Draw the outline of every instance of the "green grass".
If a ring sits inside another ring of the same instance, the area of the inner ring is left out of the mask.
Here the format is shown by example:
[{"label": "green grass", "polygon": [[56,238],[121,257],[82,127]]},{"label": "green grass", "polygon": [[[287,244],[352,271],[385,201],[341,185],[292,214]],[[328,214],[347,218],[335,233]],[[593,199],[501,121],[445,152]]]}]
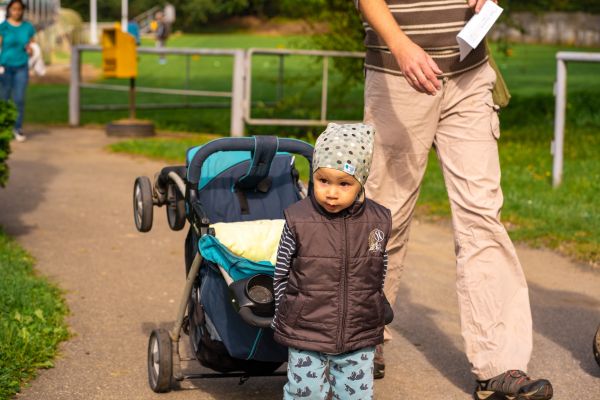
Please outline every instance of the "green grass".
[{"label": "green grass", "polygon": [[[298,56],[286,58],[282,92],[278,90],[279,57],[274,56],[256,56],[253,63],[252,74],[253,117],[307,118],[320,116],[320,78],[321,64],[313,57]],[[230,91],[232,86],[232,58],[216,56],[183,57],[179,56],[168,56],[166,65],[159,65],[157,56],[139,54],[139,75],[136,82],[137,86],[218,91]],[[187,103],[191,108],[200,104],[208,105],[205,109],[149,110],[138,109],[138,118],[151,118],[159,129],[195,132],[207,132],[225,134],[229,133],[230,106],[227,98],[188,97],[138,93],[137,104]],[[307,46],[308,36],[272,36],[241,34],[216,35],[190,35],[178,36],[169,41],[169,47],[242,48],[256,47],[267,48],[295,48]],[[67,85],[39,84],[28,87],[26,121],[32,123],[66,123],[68,119],[68,89]],[[353,100],[362,96],[362,85],[354,86],[342,91],[336,89],[343,79],[332,71],[329,116],[336,119],[358,118],[362,107]],[[128,105],[128,93],[84,88],[81,92],[82,106],[99,104]],[[82,123],[95,123],[104,124],[127,116],[127,110],[115,111],[82,111]],[[101,67],[101,53],[84,53],[83,62]],[[282,128],[250,127],[250,133],[280,133]],[[128,81],[121,79],[103,79],[103,83],[127,85]],[[305,131],[294,128],[285,128],[284,133],[297,134]],[[190,73],[186,79],[188,64]],[[151,41],[143,44],[153,46]]]},{"label": "green grass", "polygon": [[[186,152],[191,147],[197,146],[223,136],[203,134],[198,135],[189,135],[189,137],[163,137],[139,139],[126,140],[110,145],[109,149],[114,152],[138,155],[165,161],[173,165],[184,165]],[[301,157],[297,157],[295,163],[296,167],[300,174],[300,178],[304,181],[308,181],[309,173],[309,168],[308,161]]]},{"label": "green grass", "polygon": [[[600,264],[600,206],[597,197],[600,192],[600,136],[597,129],[600,125],[584,126],[569,125],[566,134],[563,184],[557,189],[552,188],[551,180],[552,156],[549,150],[552,132],[543,113],[537,115],[537,124],[534,117],[537,112],[529,112],[530,123],[522,127],[509,119],[518,118],[507,109],[502,115],[510,127],[503,130],[499,148],[502,168],[502,183],[505,200],[503,219],[512,238],[536,246],[542,246],[557,250],[578,260],[594,265]],[[112,150],[147,156],[177,163],[184,163],[185,152],[189,147],[201,144],[212,137],[204,135],[188,139],[159,138],[128,140],[112,145]],[[428,218],[449,217],[450,211],[446,192],[436,156],[432,151],[418,204],[418,216]],[[308,165],[302,161],[298,166],[303,180],[308,178]]]},{"label": "green grass", "polygon": [[[508,57],[496,51],[497,46],[492,45],[495,59],[513,95],[526,96],[543,94],[552,95],[554,82],[556,78],[556,52],[561,51],[596,52],[600,49],[588,48],[578,48],[566,46],[515,44],[511,46],[511,56]],[[585,90],[594,91],[600,91],[600,81],[598,77],[600,73],[600,63],[576,63],[568,62],[568,91],[575,91]]]},{"label": "green grass", "polygon": [[[502,168],[502,185],[505,201],[502,216],[512,238],[518,241],[523,241],[533,246],[541,246],[557,250],[576,259],[596,266],[600,265],[600,204],[597,197],[600,192],[600,158],[597,151],[600,147],[600,137],[597,129],[573,128],[568,130],[563,175],[563,184],[554,190],[551,183],[552,157],[549,150],[550,137],[536,141],[519,139],[530,135],[548,136],[544,130],[530,127],[504,130],[500,143],[500,156]],[[419,201],[420,215],[449,217],[449,205],[437,159],[432,152]]]},{"label": "green grass", "polygon": [[115,152],[139,155],[155,159],[163,160],[172,163],[185,164],[185,158],[186,150],[191,147],[203,144],[211,140],[221,137],[217,135],[201,134],[197,135],[191,135],[188,137],[163,137],[122,141],[111,145],[110,149]]},{"label": "green grass", "polygon": [[0,229],[0,399],[9,398],[20,390],[21,386],[36,375],[36,370],[40,368],[51,368],[53,364],[52,360],[56,354],[58,343],[68,338],[69,334],[64,319],[68,311],[60,291],[45,279],[36,275],[33,269],[34,260]]},{"label": "green grass", "polygon": [[[600,188],[600,134],[600,115],[596,112],[600,107],[600,91],[578,91],[569,97],[565,138],[563,184],[556,189],[552,188],[551,175],[553,158],[550,152],[550,144],[553,139],[553,122],[554,100],[550,95],[516,96],[507,109],[501,112],[502,135],[499,144],[500,157],[502,169],[502,184],[505,202],[502,216],[513,239],[535,246],[544,246],[596,266],[600,266],[600,203],[597,198]],[[420,207],[430,215],[449,216],[449,206],[437,160],[432,153],[419,202]]]},{"label": "green grass", "polygon": [[[275,56],[256,56],[253,61],[252,78],[252,117],[297,118],[314,118],[320,116],[320,83],[321,63],[314,57],[294,56],[284,58],[285,72],[282,86],[278,88],[279,58]],[[139,55],[139,87],[162,87],[178,89],[186,88],[199,90],[230,91],[232,78],[232,59],[228,57],[208,56],[192,57],[170,56],[166,65],[159,65],[157,55]],[[154,120],[158,128],[165,130],[227,134],[229,130],[230,107],[228,98],[188,97],[138,93],[137,104],[185,103],[192,108],[204,103],[206,108],[147,110],[138,109],[138,117]],[[551,96],[555,74],[555,55],[558,50],[589,51],[593,49],[538,45],[512,45],[509,58],[496,52],[496,59],[514,97]],[[242,48],[256,47],[267,48],[304,48],[310,46],[309,36],[272,36],[235,33],[231,34],[204,34],[175,36],[168,43],[169,47]],[[38,85],[29,86],[26,116],[26,122],[63,124],[68,121],[68,85]],[[345,81],[334,69],[330,68],[328,119],[361,119],[363,83],[354,84]],[[592,63],[569,63],[568,88],[570,94],[583,90],[600,92],[600,65]],[[81,89],[82,105],[112,104],[125,106],[128,102],[128,93],[93,89]],[[82,123],[104,124],[128,116],[127,110],[114,111],[82,111]],[[249,133],[264,133],[286,135],[301,135],[307,132],[317,133],[319,128],[304,128],[252,126],[248,128]],[[101,67],[101,53],[84,53],[83,62]],[[127,81],[122,79],[104,79],[104,83],[127,85]],[[144,45],[153,46],[152,41],[145,40]],[[190,73],[186,79],[188,64]]]},{"label": "green grass", "polygon": [[[498,53],[494,44],[495,57],[513,96],[510,106],[501,112],[502,134],[500,145],[505,203],[503,215],[513,238],[535,245],[544,245],[583,260],[600,264],[600,209],[594,199],[598,192],[598,178],[600,174],[599,137],[597,133],[600,127],[600,65],[591,63],[568,63],[568,102],[563,185],[557,190],[552,189],[550,175],[552,159],[549,149],[553,134],[554,99],[553,94],[557,51],[595,51],[591,49],[557,46],[520,44],[511,46],[511,56]],[[279,58],[255,57],[252,67],[252,117],[314,118],[319,116],[321,64],[311,57],[290,57],[285,59],[285,73],[282,87],[278,89],[277,82]],[[189,81],[185,80],[186,60],[180,57],[169,57],[166,66],[158,65],[156,56],[141,55],[138,85],[225,91],[231,90],[231,59],[224,57],[196,57],[189,60],[190,70]],[[188,102],[193,105],[202,102],[216,103],[205,109],[157,110],[139,110],[137,116],[154,120],[160,130],[214,133],[224,135],[228,133],[230,112],[227,100],[139,94],[138,103]],[[173,47],[245,48],[251,47],[284,48],[309,47],[309,38],[305,36],[269,36],[235,33],[175,36],[168,44]],[[35,85],[29,89],[27,121],[41,123],[65,123],[67,119],[67,87],[59,85]],[[345,81],[331,68],[328,119],[361,119],[363,86]],[[153,139],[120,144],[118,150],[181,162],[187,148],[204,140],[194,138],[189,141],[181,139]],[[432,156],[419,203],[420,209],[426,209],[429,215],[447,216],[449,212],[446,194],[437,163]],[[248,134],[272,134],[305,138],[312,141],[322,128],[306,128],[254,126],[248,128]],[[84,89],[81,94],[84,104],[127,104],[127,94]],[[82,112],[82,123],[104,123],[127,116],[126,111]],[[100,54],[86,54],[84,61],[100,66]],[[126,84],[123,80],[105,80],[109,83]]]}]

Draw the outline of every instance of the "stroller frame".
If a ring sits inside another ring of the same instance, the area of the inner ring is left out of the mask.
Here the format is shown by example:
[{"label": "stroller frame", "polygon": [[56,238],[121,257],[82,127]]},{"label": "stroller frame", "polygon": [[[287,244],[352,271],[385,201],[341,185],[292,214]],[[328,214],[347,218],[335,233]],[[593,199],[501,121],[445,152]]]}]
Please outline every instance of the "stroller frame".
[{"label": "stroller frame", "polygon": [[[271,160],[254,160],[265,155],[255,153],[261,144],[276,146],[277,151],[301,155],[312,165],[312,146],[304,142],[293,139],[280,139],[276,137],[261,136],[252,138],[229,138],[217,139],[202,146],[195,154],[188,167],[165,167],[157,174],[153,186],[148,177],[138,177],[135,181],[133,195],[134,219],[137,229],[142,233],[151,230],[153,207],[165,205],[167,210],[167,219],[171,230],[181,230],[187,219],[198,237],[213,233],[206,213],[198,199],[198,188],[202,165],[211,154],[222,151],[250,151],[252,155],[252,166],[261,173],[268,174]],[[182,371],[181,362],[193,360],[181,358],[179,347],[182,328],[185,332],[189,319],[186,315],[194,283],[198,276],[203,259],[198,249],[186,276],[186,281],[173,326],[168,332],[163,329],[155,329],[150,335],[148,349],[148,378],[152,390],[158,393],[170,391],[173,381],[181,382],[186,379],[221,378],[239,377],[241,385],[251,376],[284,376],[286,372],[255,373],[237,372],[189,374]],[[230,287],[239,308],[238,312],[242,319],[250,325],[261,328],[269,327],[272,318],[253,314],[253,300],[244,297],[243,291],[233,289],[233,280],[221,265],[217,265],[226,283]],[[186,213],[185,205],[186,201],[189,207]]]}]

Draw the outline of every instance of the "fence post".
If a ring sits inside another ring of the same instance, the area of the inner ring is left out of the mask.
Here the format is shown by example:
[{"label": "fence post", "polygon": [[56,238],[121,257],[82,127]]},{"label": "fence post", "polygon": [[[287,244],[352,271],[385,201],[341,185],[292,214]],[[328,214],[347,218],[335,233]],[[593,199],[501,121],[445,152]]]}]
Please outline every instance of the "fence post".
[{"label": "fence post", "polygon": [[278,73],[277,94],[277,98],[276,96],[277,101],[281,101],[283,97],[284,75],[284,55],[279,55],[279,68]]},{"label": "fence post", "polygon": [[71,49],[70,81],[69,96],[69,124],[72,126],[78,126],[80,123],[80,78],[81,74],[80,67],[81,64],[80,59],[80,50],[78,46],[73,46]]},{"label": "fence post", "polygon": [[245,65],[245,50],[236,50],[234,56],[234,61],[232,83],[231,115],[230,135],[237,137],[244,136],[244,96],[245,72],[244,63]]},{"label": "fence post", "polygon": [[329,76],[328,78],[329,62],[329,57],[325,56],[323,58],[322,85],[321,102],[321,121],[326,121],[327,117],[328,88],[328,84]]},{"label": "fence post", "polygon": [[563,161],[563,153],[566,99],[566,86],[567,72],[566,61],[558,57],[557,58],[557,78],[555,90],[555,97],[556,95],[555,105],[554,140],[552,144],[553,164],[552,179],[554,188],[558,187],[561,183],[562,179]]}]

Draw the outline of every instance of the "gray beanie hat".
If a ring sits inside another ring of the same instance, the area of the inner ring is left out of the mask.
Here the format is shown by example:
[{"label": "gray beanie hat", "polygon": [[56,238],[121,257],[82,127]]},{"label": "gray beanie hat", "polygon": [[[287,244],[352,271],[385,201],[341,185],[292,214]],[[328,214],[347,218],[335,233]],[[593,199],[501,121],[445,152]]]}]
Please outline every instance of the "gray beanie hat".
[{"label": "gray beanie hat", "polygon": [[313,161],[313,174],[318,169],[323,167],[336,169],[354,176],[363,187],[369,175],[372,159],[375,130],[372,126],[360,123],[354,124],[345,124],[341,125],[334,123],[329,123],[325,131],[318,137],[314,148]]}]

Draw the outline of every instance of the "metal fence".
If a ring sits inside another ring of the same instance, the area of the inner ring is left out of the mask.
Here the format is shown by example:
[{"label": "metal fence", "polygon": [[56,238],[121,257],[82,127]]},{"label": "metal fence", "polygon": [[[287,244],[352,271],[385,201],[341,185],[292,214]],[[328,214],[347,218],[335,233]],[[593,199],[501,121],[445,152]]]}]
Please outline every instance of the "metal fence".
[{"label": "metal fence", "polygon": [[[231,103],[231,122],[230,129],[232,136],[242,136],[244,131],[243,120],[243,89],[244,61],[245,55],[243,50],[235,49],[156,48],[139,47],[137,51],[141,54],[172,55],[186,56],[186,77],[185,82],[189,82],[190,65],[189,56],[233,56],[232,91],[217,91],[193,90],[186,87],[179,89],[175,89],[151,87],[136,87],[136,92],[143,93],[153,93],[167,95],[177,95],[207,97],[228,98]],[[103,49],[99,46],[87,45],[80,45],[73,48],[71,56],[71,73],[69,97],[69,125],[80,125],[81,110],[99,110],[122,109],[123,106],[106,105],[108,104],[81,107],[81,88],[88,88],[118,91],[129,91],[129,86],[91,83],[84,83],[81,79],[81,58],[83,52],[99,52]],[[136,108],[185,108],[183,104],[159,105],[149,105],[139,104]]]},{"label": "metal fence", "polygon": [[554,139],[551,145],[551,152],[553,155],[553,169],[552,178],[553,186],[556,187],[560,185],[562,180],[563,162],[564,129],[565,125],[566,105],[567,62],[600,62],[600,53],[562,52],[556,53],[557,65],[557,78],[555,86],[555,110]]},{"label": "metal fence", "polygon": [[[225,98],[230,99],[230,132],[232,136],[243,136],[245,125],[320,126],[332,122],[352,122],[328,120],[327,115],[329,75],[330,64],[329,60],[334,57],[357,58],[364,58],[364,53],[356,52],[309,50],[265,49],[217,49],[183,48],[156,48],[140,47],[136,50],[141,54],[178,55],[186,57],[185,80],[185,87],[180,89],[136,86],[136,93],[155,93],[167,95],[176,95]],[[309,56],[322,58],[320,114],[320,119],[252,118],[252,62],[255,56],[275,56],[279,57],[279,63],[277,85],[277,100],[281,100],[283,93],[283,85],[285,65],[284,58],[292,56]],[[81,79],[81,61],[83,52],[99,52],[103,49],[99,46],[82,45],[73,47],[71,58],[71,75],[69,99],[69,124],[79,126],[81,111],[126,109],[126,105],[103,104],[81,106],[81,88],[89,88],[102,90],[129,91],[129,86],[97,83],[84,83]],[[190,56],[233,56],[232,75],[232,91],[217,91],[195,90],[189,88],[190,64]],[[138,104],[136,108],[173,108],[208,107],[208,104]]]},{"label": "metal fence", "polygon": [[[364,58],[366,53],[360,52],[326,51],[320,50],[295,50],[273,49],[262,49],[252,48],[246,51],[247,63],[246,61],[245,75],[246,87],[244,99],[244,119],[246,124],[251,125],[276,125],[299,126],[321,126],[331,122],[327,117],[328,97],[329,70],[330,66],[329,60],[334,57],[347,58]],[[267,55],[279,57],[278,96],[281,97],[281,88],[284,72],[284,57],[289,56],[306,56],[319,57],[323,59],[322,65],[321,88],[320,119],[300,119],[252,118],[252,61],[255,55]],[[341,123],[352,122],[350,121],[334,121]]]}]

